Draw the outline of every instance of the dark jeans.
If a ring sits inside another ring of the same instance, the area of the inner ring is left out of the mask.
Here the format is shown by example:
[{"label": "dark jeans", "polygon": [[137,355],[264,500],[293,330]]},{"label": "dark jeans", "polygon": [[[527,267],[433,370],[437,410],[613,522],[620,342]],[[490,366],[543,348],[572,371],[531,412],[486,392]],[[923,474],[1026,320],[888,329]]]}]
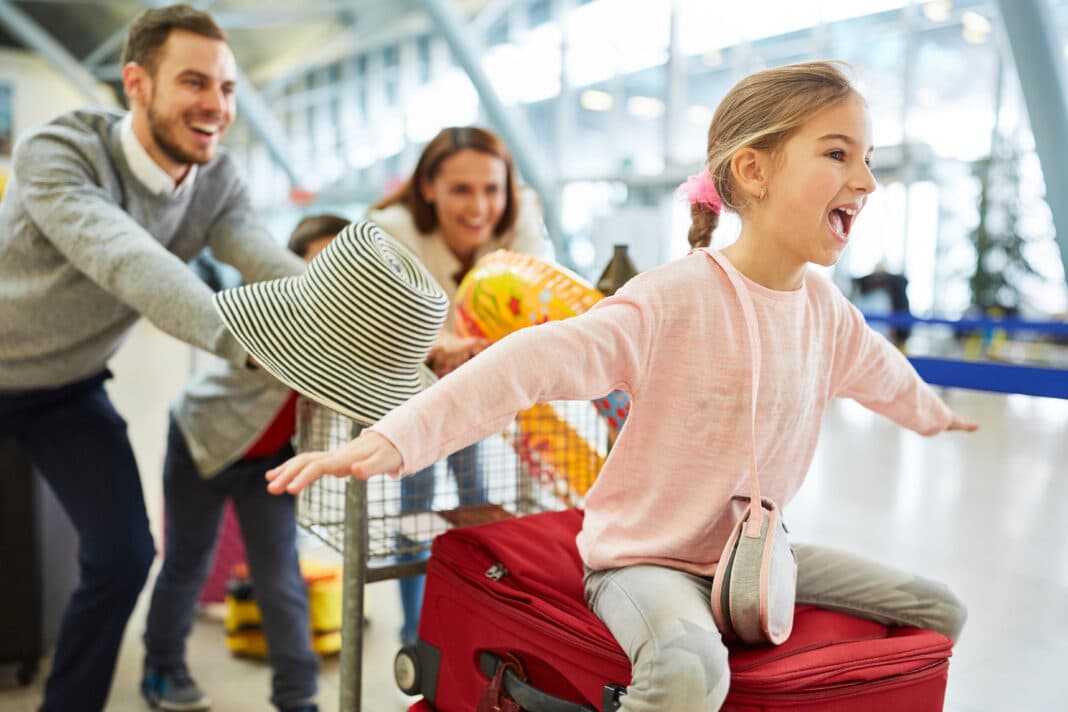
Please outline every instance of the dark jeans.
[{"label": "dark jeans", "polygon": [[255,598],[260,609],[273,675],[272,704],[284,708],[312,699],[317,693],[318,656],[311,650],[307,590],[300,572],[296,544],[295,499],[290,495],[274,496],[267,491],[263,473],[294,455],[289,444],[271,456],[239,460],[209,480],[199,476],[182,434],[171,418],[164,469],[165,531],[165,557],[154,587],[144,637],[147,664],[164,668],[185,666],[185,643],[192,627],[200,592],[211,569],[218,533],[227,498],[233,500],[245,544]]},{"label": "dark jeans", "polygon": [[106,371],[91,378],[59,388],[0,393],[0,436],[13,438],[47,482],[66,511],[78,534],[79,583],[64,611],[42,708],[42,712],[89,712],[104,710],[124,630],[155,555],[137,467],[126,431],[126,425],[109,400],[102,383],[112,375]]},{"label": "dark jeans", "polygon": [[[448,456],[447,465],[456,481],[460,506],[486,503],[487,499],[481,460],[480,443],[475,443]],[[401,480],[400,514],[432,511],[435,489],[434,464]],[[400,636],[402,644],[413,644],[416,640],[425,584],[425,574],[399,579],[403,618]],[[426,551],[409,551],[417,544],[397,533],[397,550],[410,550],[396,557],[399,564],[426,559],[430,554]]]}]

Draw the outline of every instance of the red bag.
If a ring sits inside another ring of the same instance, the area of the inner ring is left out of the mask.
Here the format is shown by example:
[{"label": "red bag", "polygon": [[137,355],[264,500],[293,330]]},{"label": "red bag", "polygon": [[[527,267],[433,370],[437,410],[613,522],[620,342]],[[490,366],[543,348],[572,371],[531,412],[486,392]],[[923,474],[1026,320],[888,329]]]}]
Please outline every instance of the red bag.
[{"label": "red bag", "polygon": [[[426,712],[469,712],[475,709],[495,672],[494,660],[510,653],[522,664],[526,682],[502,674],[501,688],[527,712],[543,712],[545,698],[555,699],[555,709],[612,711],[630,678],[630,663],[605,626],[584,603],[583,570],[574,541],[583,520],[579,510],[532,515],[475,527],[451,530],[436,539],[428,568],[418,644],[401,652],[413,656],[425,700],[411,709]],[[731,688],[722,710],[730,712],[901,712],[941,712],[952,642],[940,633],[905,627],[889,628],[874,622],[808,606],[796,608],[793,632],[783,646],[730,646]]]}]

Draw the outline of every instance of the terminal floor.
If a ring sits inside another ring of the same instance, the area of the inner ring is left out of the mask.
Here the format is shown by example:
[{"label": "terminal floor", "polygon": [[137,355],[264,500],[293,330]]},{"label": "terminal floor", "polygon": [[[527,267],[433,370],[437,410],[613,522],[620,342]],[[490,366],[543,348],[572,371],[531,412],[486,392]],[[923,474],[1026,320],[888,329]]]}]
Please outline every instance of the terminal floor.
[{"label": "terminal floor", "polygon": [[[920,437],[848,401],[833,404],[826,416],[823,435],[809,478],[785,514],[794,539],[841,547],[946,581],[968,605],[970,618],[953,656],[945,709],[951,712],[1033,712],[1068,709],[1068,538],[1062,512],[1068,497],[1068,401],[945,390],[944,397],[959,413],[982,423],[981,433]],[[158,540],[160,501],[158,478],[165,426],[164,406],[173,396],[189,366],[189,351],[142,324],[117,358],[111,392],[127,421],[144,476],[146,500]],[[232,658],[225,649],[223,627],[217,616],[205,615],[199,618],[188,646],[193,675],[215,700],[216,712],[267,711],[270,671],[265,664]],[[395,581],[368,585],[370,625],[365,633],[363,709],[368,712],[401,712],[409,702],[393,685],[392,669],[399,615]],[[128,628],[108,708],[112,712],[139,712],[146,709],[137,694],[146,598],[144,594]],[[29,688],[16,688],[9,669],[0,667],[0,711],[32,712],[40,701],[40,680]],[[337,710],[339,679],[337,659],[323,661],[321,707],[326,712]]]}]

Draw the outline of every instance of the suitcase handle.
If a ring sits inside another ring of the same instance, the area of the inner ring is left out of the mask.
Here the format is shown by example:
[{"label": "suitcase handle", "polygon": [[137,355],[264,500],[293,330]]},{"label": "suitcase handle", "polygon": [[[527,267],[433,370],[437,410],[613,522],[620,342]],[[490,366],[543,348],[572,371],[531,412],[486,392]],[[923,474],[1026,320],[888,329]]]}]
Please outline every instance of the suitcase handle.
[{"label": "suitcase handle", "polygon": [[[502,679],[502,687],[507,694],[527,712],[598,712],[591,706],[572,702],[553,696],[538,689],[516,676],[512,669],[508,668],[504,673]],[[481,670],[488,678],[493,679],[498,667],[504,662],[501,657],[491,652],[482,651],[479,658]]]}]

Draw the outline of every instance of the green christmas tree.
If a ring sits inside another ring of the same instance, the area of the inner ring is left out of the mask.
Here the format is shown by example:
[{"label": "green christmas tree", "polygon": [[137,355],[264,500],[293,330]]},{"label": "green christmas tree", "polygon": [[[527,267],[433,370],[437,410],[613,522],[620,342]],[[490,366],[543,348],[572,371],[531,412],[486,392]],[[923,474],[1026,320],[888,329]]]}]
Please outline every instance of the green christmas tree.
[{"label": "green christmas tree", "polygon": [[973,306],[980,313],[994,315],[1017,314],[1022,304],[1022,279],[1039,275],[1024,254],[1030,237],[1021,234],[1021,213],[1024,197],[1021,190],[1020,173],[1021,152],[1015,142],[1008,137],[997,135],[994,139],[990,156],[976,162],[974,171],[980,183],[978,211],[979,223],[969,236],[976,253],[975,269],[969,279]]}]

